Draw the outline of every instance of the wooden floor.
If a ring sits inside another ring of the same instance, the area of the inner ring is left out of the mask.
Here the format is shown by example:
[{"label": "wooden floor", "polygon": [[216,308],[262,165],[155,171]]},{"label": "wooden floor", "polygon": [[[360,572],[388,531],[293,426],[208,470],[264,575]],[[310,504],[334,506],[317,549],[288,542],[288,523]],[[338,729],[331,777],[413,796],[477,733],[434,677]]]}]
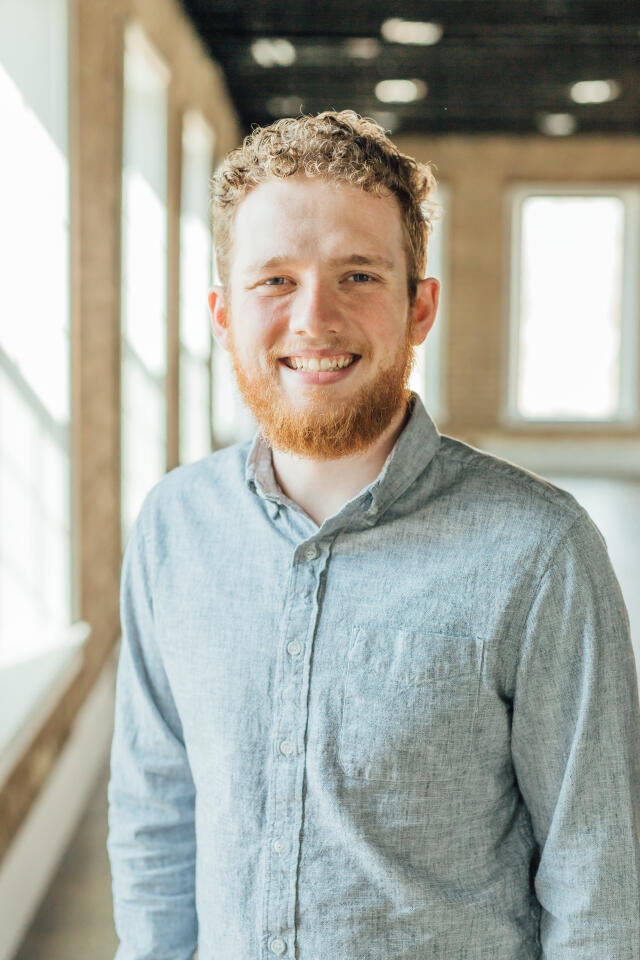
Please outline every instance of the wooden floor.
[{"label": "wooden floor", "polygon": [[[108,775],[105,769],[77,833],[62,863],[54,881],[15,960],[113,960],[117,943],[112,921],[110,879],[105,846],[106,836],[106,788]],[[605,537],[613,564],[621,584],[630,615],[636,660],[640,665],[640,591],[637,586],[640,567],[640,482],[553,476],[552,481],[571,491],[587,509]]]}]

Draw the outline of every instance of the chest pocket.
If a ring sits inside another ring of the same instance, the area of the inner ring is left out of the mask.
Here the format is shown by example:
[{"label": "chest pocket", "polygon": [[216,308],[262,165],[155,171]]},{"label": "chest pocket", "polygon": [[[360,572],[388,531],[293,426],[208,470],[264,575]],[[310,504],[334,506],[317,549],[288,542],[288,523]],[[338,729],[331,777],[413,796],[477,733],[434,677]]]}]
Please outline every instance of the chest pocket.
[{"label": "chest pocket", "polygon": [[356,627],[352,634],[347,665],[337,761],[348,776],[368,780],[407,783],[443,782],[461,777],[468,767],[472,752],[484,655],[484,640],[474,637],[460,637],[418,632],[368,630]]}]

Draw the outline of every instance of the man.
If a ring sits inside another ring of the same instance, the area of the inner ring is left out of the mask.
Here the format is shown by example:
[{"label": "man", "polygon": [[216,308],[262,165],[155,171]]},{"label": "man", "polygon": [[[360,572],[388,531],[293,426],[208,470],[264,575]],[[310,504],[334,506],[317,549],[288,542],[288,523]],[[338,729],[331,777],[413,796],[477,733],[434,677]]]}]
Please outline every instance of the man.
[{"label": "man", "polygon": [[406,389],[414,347],[424,340],[437,315],[438,283],[424,277],[432,173],[398,151],[379,126],[347,111],[281,121],[255,132],[228,157],[215,178],[212,204],[221,284],[211,294],[213,332],[232,356],[239,387],[260,428],[253,439],[171,472],[149,493],[127,545],[122,574],[122,638],[109,795],[111,856],[120,960],[188,960],[198,945],[200,960],[253,960],[275,956],[340,960],[640,960],[639,716],[635,669],[624,604],[602,537],[574,497],[534,475],[439,433],[418,398]]}]

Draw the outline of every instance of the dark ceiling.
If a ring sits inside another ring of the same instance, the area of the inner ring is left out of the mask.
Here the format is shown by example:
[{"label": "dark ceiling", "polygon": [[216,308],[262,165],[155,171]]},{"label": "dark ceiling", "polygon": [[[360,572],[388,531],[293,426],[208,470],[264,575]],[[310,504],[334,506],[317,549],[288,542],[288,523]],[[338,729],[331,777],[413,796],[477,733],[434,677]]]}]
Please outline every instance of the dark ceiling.
[{"label": "dark ceiling", "polygon": [[[432,0],[428,2],[397,2],[386,6],[366,0],[330,0],[302,3],[295,0],[183,0],[183,6],[209,50],[223,69],[234,104],[247,131],[254,124],[265,124],[279,116],[346,108],[377,118],[394,133],[564,133],[640,133],[640,0],[583,0]],[[442,37],[431,46],[385,41],[380,27],[389,18],[438,24]],[[420,80],[428,87],[422,99],[404,103],[381,103],[375,96],[376,83],[388,79]],[[616,81],[614,98],[607,102],[574,103],[569,92],[572,84],[587,80]],[[289,65],[260,66],[251,50],[256,40],[279,38],[290,42],[276,48],[276,56],[295,60]]]}]

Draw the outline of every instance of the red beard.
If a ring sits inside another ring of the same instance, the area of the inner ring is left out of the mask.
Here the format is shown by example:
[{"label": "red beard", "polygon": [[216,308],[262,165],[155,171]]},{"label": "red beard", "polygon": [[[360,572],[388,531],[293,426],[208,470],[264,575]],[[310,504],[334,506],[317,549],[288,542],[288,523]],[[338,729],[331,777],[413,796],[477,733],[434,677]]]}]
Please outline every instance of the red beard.
[{"label": "red beard", "polygon": [[296,408],[288,399],[281,385],[277,353],[267,357],[271,372],[267,373],[260,369],[249,378],[236,353],[230,322],[229,337],[233,367],[240,392],[270,446],[279,450],[314,460],[336,459],[361,452],[370,447],[385,430],[399,409],[404,409],[410,396],[408,382],[414,362],[414,349],[410,341],[408,324],[405,337],[392,364],[379,372],[374,379],[360,386],[354,394],[334,403],[327,399],[332,389],[330,385],[313,387],[319,396]]}]

